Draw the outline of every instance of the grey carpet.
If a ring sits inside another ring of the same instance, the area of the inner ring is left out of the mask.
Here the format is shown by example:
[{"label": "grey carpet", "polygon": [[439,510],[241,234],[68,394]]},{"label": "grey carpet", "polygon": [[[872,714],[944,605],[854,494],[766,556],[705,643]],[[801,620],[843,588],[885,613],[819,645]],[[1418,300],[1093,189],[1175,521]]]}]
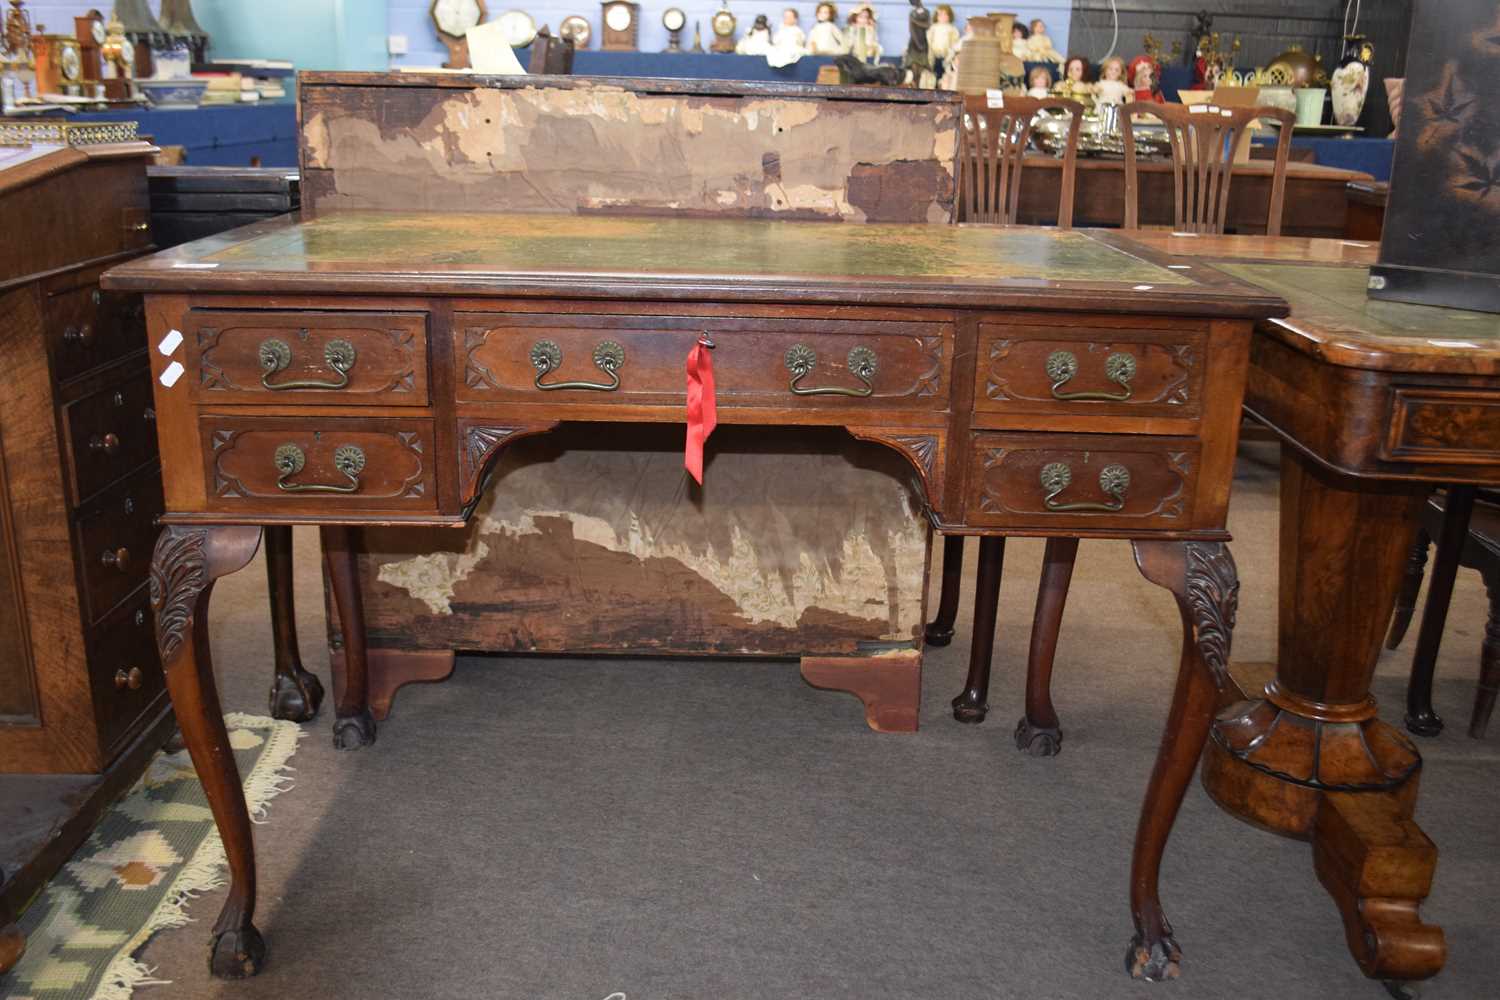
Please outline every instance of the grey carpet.
[{"label": "grey carpet", "polygon": [[[195,925],[158,935],[143,956],[169,984],[141,997],[504,998],[671,1000],[803,998],[1383,998],[1349,958],[1334,907],[1313,878],[1307,845],[1256,832],[1223,814],[1193,785],[1165,860],[1164,899],[1185,952],[1184,979],[1168,986],[1133,983],[1124,975],[1130,838],[1171,689],[1178,629],[1170,596],[1140,580],[1124,543],[1084,543],[1064,626],[1055,690],[1067,738],[1061,757],[1035,761],[1012,747],[1041,542],[1009,543],[989,722],[973,728],[952,721],[946,702],[961,687],[969,636],[967,598],[957,644],[927,657],[921,733],[905,736],[869,732],[856,700],[806,687],[789,662],[464,658],[449,683],[405,689],[373,749],[335,754],[326,709],[295,759],[297,787],[273,802],[271,823],[256,830],[262,882],[258,921],[272,953],[256,980],[224,984],[206,976],[205,942],[223,893],[194,902]],[[1446,927],[1452,958],[1424,995],[1435,1000],[1496,996],[1500,823],[1496,784],[1500,724],[1485,743],[1464,736],[1484,618],[1483,590],[1465,570],[1451,612],[1436,698],[1451,732],[1422,745],[1428,759],[1419,818],[1442,852],[1427,917]],[[1270,660],[1275,652],[1275,447],[1260,445],[1241,462],[1231,526],[1244,585],[1235,659]],[[212,610],[226,708],[263,712],[270,652],[260,563],[221,583]],[[314,533],[298,529],[299,605],[307,664],[327,677]],[[1415,628],[1402,649],[1383,658],[1377,688],[1387,719],[1398,720]]]}]

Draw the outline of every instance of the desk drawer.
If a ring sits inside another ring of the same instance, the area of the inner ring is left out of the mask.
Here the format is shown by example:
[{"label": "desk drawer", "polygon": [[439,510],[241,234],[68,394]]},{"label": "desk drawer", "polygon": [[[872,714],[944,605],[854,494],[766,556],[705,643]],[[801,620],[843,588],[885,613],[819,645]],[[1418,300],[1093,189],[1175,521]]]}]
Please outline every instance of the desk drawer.
[{"label": "desk drawer", "polygon": [[409,419],[302,417],[274,418],[207,416],[200,419],[210,504],[216,510],[237,512],[327,510],[334,508],[424,510],[436,509],[432,421]]},{"label": "desk drawer", "polygon": [[[718,317],[594,315],[561,316],[461,313],[455,315],[457,380],[460,401],[602,402],[614,399],[643,404],[680,405],[685,399],[685,361],[696,340],[706,332],[716,344],[713,358],[719,406],[943,408],[949,396],[952,328],[945,324],[793,319],[733,319]],[[597,388],[557,387],[559,383],[587,383]],[[793,364],[803,372],[793,388]]]},{"label": "desk drawer", "polygon": [[429,401],[426,315],[383,312],[299,312],[192,310],[187,321],[187,366],[195,399],[210,404],[365,404],[427,406]]},{"label": "desk drawer", "polygon": [[153,463],[101,495],[79,512],[77,526],[78,556],[82,570],[84,614],[87,622],[96,621],[130,595],[145,579],[159,529],[155,522],[163,511],[163,490],[159,468]]},{"label": "desk drawer", "polygon": [[68,276],[49,283],[45,296],[45,326],[55,379],[63,382],[145,348],[147,344],[143,297],[139,294],[102,291],[97,284],[97,270]]},{"label": "desk drawer", "polygon": [[112,385],[81,398],[63,408],[63,418],[69,449],[75,503],[82,504],[103,488],[155,457],[157,452],[157,439],[151,380],[147,371],[142,367]]},{"label": "desk drawer", "polygon": [[1199,417],[1204,373],[1205,333],[1194,329],[1144,329],[981,323],[974,406],[978,413],[1098,414],[1104,416]]},{"label": "desk drawer", "polygon": [[1081,528],[1184,529],[1190,524],[1199,466],[1199,442],[1191,438],[1092,435],[978,434],[973,438],[966,520],[980,526]]},{"label": "desk drawer", "polygon": [[141,585],[127,601],[86,633],[89,677],[101,748],[110,757],[112,748],[131,734],[164,692],[165,682],[155,639],[148,587]]}]

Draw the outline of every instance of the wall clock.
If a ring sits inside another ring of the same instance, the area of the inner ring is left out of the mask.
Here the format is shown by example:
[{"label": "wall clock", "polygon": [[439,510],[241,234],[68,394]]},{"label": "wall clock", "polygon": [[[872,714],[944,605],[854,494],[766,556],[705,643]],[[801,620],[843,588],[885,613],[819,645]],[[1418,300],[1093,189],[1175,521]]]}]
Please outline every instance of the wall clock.
[{"label": "wall clock", "polygon": [[433,0],[430,15],[439,38],[449,51],[449,60],[443,64],[445,68],[468,68],[470,65],[466,32],[484,21],[487,13],[483,0]]},{"label": "wall clock", "polygon": [[506,43],[513,48],[520,48],[530,45],[537,35],[535,22],[529,14],[519,10],[511,10],[502,14],[496,19]]},{"label": "wall clock", "polygon": [[587,48],[591,35],[591,24],[584,18],[577,15],[572,15],[563,19],[559,27],[559,37],[573,41],[576,50],[582,50]]},{"label": "wall clock", "polygon": [[711,20],[711,25],[714,35],[714,39],[710,47],[711,51],[721,53],[733,53],[735,49],[735,32],[737,25],[737,19],[729,10],[726,3],[721,9],[714,14]]},{"label": "wall clock", "polygon": [[601,49],[608,51],[634,51],[638,50],[639,5],[628,0],[607,0],[602,4],[603,20],[603,29],[601,35]]},{"label": "wall clock", "polygon": [[681,35],[686,23],[686,15],[680,8],[670,7],[665,10],[662,16],[662,23],[670,35],[666,52],[682,52],[681,41]]}]

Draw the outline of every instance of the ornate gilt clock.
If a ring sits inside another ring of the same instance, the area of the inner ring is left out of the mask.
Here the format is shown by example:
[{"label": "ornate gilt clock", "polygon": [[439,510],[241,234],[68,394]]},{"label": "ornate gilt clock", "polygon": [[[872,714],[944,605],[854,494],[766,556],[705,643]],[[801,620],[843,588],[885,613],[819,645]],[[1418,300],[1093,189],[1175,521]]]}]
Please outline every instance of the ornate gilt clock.
[{"label": "ornate gilt clock", "polygon": [[601,49],[608,51],[636,51],[638,47],[639,5],[629,0],[606,0],[602,5],[602,18]]},{"label": "ornate gilt clock", "polygon": [[70,36],[39,34],[31,39],[39,94],[63,94],[77,96],[81,94],[82,72],[82,59],[78,41]]},{"label": "ornate gilt clock", "polygon": [[484,0],[434,0],[429,11],[439,39],[449,51],[449,60],[443,64],[444,68],[457,69],[468,68],[470,64],[466,34],[468,30],[484,22],[487,16]]},{"label": "ornate gilt clock", "polygon": [[561,20],[559,28],[559,37],[573,42],[576,51],[587,49],[591,36],[591,25],[586,19],[578,15],[571,15]]},{"label": "ornate gilt clock", "polygon": [[733,53],[735,49],[735,33],[737,25],[737,18],[729,11],[726,0],[721,7],[713,16],[710,23],[714,34],[714,39],[710,47],[710,51],[718,53]]}]

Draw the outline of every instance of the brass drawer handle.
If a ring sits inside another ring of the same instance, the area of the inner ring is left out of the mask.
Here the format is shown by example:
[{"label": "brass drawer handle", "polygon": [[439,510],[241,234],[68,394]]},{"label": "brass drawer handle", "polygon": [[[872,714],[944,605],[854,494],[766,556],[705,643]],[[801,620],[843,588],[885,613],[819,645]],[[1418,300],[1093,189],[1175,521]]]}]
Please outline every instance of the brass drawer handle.
[{"label": "brass drawer handle", "polygon": [[107,550],[101,555],[101,562],[104,566],[111,567],[124,571],[128,569],[130,554],[128,548],[122,547],[117,549]]},{"label": "brass drawer handle", "polygon": [[88,446],[91,451],[102,452],[106,455],[112,456],[119,451],[120,441],[117,435],[113,433],[106,433],[102,435],[94,435],[89,438]]},{"label": "brass drawer handle", "polygon": [[143,674],[139,667],[133,667],[128,672],[124,669],[119,669],[114,676],[114,684],[117,690],[139,690],[143,682]]},{"label": "brass drawer handle", "polygon": [[1060,350],[1049,355],[1045,363],[1046,373],[1052,381],[1051,394],[1055,399],[1067,401],[1102,401],[1121,402],[1131,398],[1132,390],[1130,383],[1137,371],[1136,359],[1128,353],[1119,352],[1108,355],[1104,365],[1105,376],[1111,381],[1121,386],[1123,391],[1116,393],[1094,391],[1076,392],[1061,392],[1062,387],[1076,375],[1079,367],[1078,359],[1072,352]]},{"label": "brass drawer handle", "polygon": [[1055,498],[1071,484],[1072,478],[1071,468],[1067,464],[1056,462],[1045,465],[1040,472],[1040,481],[1046,493],[1043,504],[1048,510],[1058,512],[1117,512],[1123,509],[1131,477],[1128,468],[1119,464],[1112,464],[1104,467],[1099,473],[1099,486],[1104,493],[1112,498],[1108,503],[1088,502],[1058,503]]},{"label": "brass drawer handle", "polygon": [[93,342],[93,331],[90,324],[85,323],[80,326],[68,325],[63,332],[63,341],[71,346],[86,347]]},{"label": "brass drawer handle", "polygon": [[601,342],[595,349],[592,356],[594,364],[609,377],[610,383],[595,383],[576,381],[543,384],[543,377],[560,367],[562,356],[561,348],[555,341],[542,340],[535,343],[530,352],[530,360],[537,372],[534,381],[536,388],[543,390],[564,390],[569,389],[607,391],[615,391],[620,385],[618,371],[624,360],[624,349],[619,343],[608,340]]},{"label": "brass drawer handle", "polygon": [[292,354],[290,346],[280,339],[271,338],[262,342],[259,347],[259,362],[262,369],[261,383],[267,390],[278,391],[305,389],[338,390],[349,386],[349,371],[356,365],[357,351],[353,344],[343,339],[329,340],[324,348],[324,361],[338,376],[336,381],[303,380],[275,383],[269,381],[270,377],[290,366]]},{"label": "brass drawer handle", "polygon": [[798,343],[788,349],[784,358],[785,367],[793,374],[788,387],[793,394],[806,396],[821,395],[837,395],[855,397],[870,397],[873,393],[872,380],[878,370],[878,360],[874,350],[861,345],[851,348],[847,356],[847,365],[849,372],[862,382],[864,387],[860,389],[837,387],[802,388],[799,382],[812,371],[817,361],[816,352],[806,345]]},{"label": "brass drawer handle", "polygon": [[349,480],[348,485],[332,484],[304,484],[287,482],[304,468],[306,460],[304,452],[296,444],[286,443],[276,449],[273,460],[279,474],[277,488],[286,492],[328,493],[354,493],[360,488],[359,477],[366,464],[366,457],[361,449],[353,445],[339,446],[334,453],[334,467]]}]

